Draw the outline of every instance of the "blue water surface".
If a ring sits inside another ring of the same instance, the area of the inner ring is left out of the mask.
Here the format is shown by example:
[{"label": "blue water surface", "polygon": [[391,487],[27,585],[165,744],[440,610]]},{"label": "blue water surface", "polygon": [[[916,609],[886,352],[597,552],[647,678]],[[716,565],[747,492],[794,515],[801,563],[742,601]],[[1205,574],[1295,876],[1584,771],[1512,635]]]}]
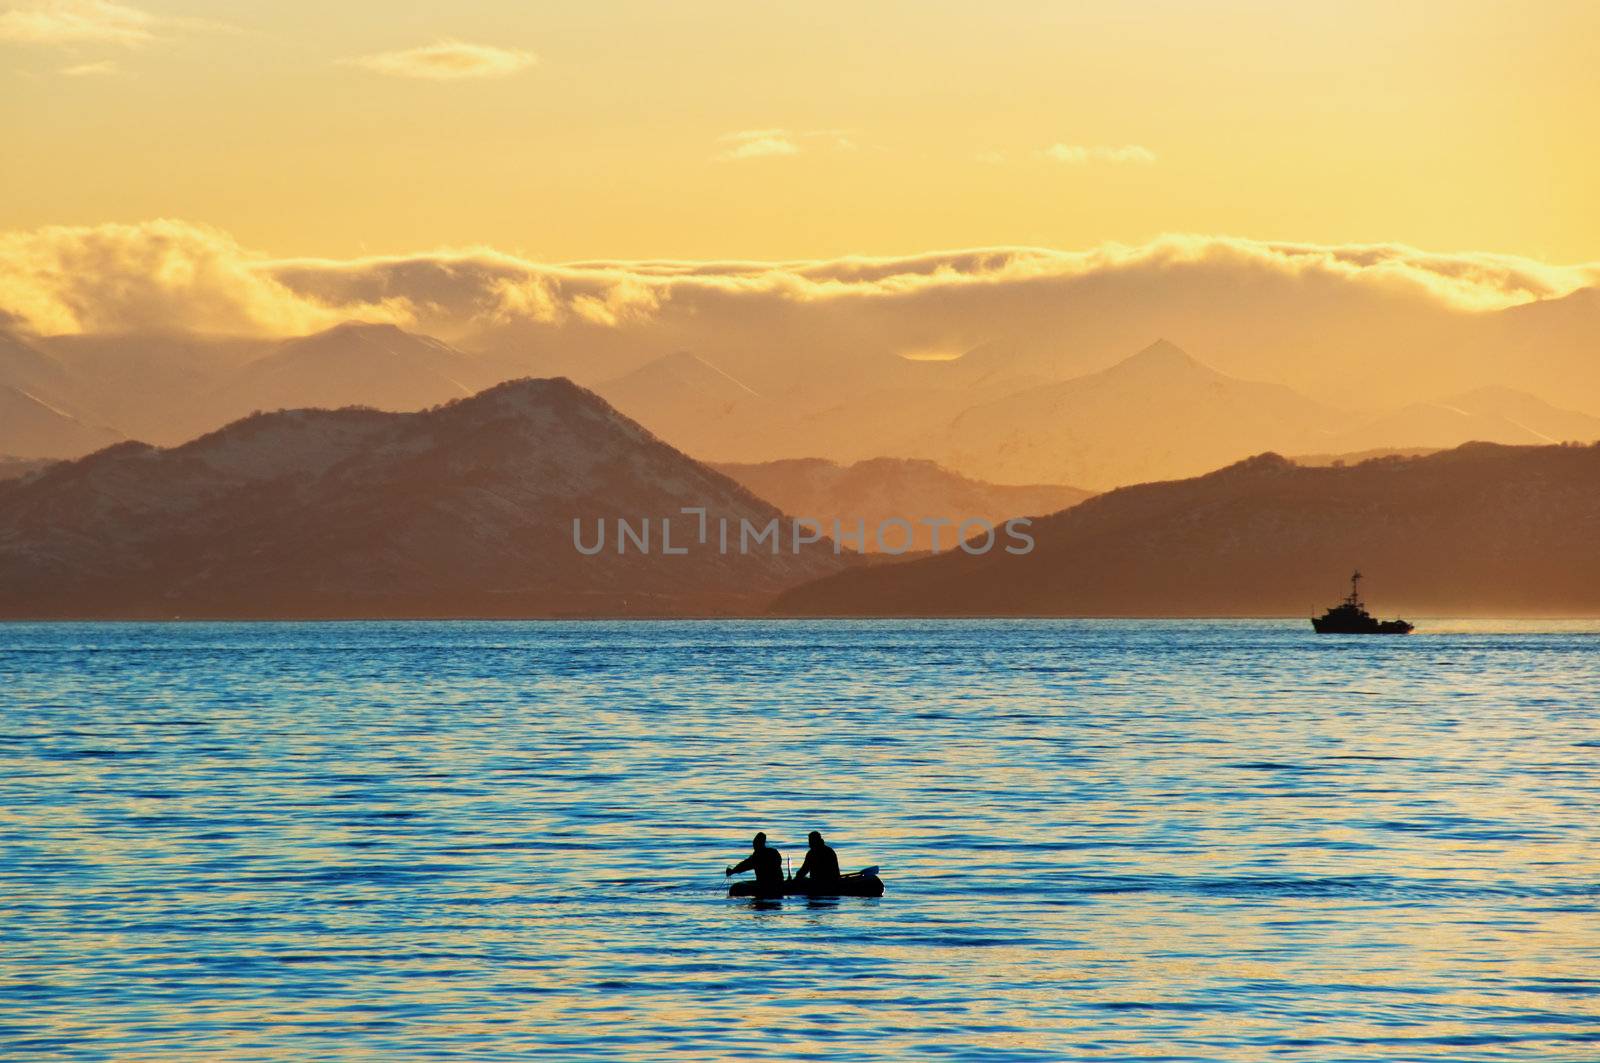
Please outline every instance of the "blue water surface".
[{"label": "blue water surface", "polygon": [[[824,622],[165,624],[0,624],[0,1057],[22,1060],[425,1060],[623,1059],[1452,1061],[1600,1059],[1600,642],[1594,625],[1430,622],[1411,638],[1318,638],[1301,622]],[[797,865],[809,829],[824,830],[847,868],[881,864],[888,893],[878,900],[756,902],[726,899],[723,871],[763,828]]]}]

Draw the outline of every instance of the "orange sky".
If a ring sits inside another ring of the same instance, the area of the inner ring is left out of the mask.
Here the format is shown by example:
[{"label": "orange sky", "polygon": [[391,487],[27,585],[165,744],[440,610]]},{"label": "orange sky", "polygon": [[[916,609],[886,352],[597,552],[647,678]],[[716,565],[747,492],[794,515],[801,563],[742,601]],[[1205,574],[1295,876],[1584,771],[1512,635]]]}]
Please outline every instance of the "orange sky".
[{"label": "orange sky", "polygon": [[747,2],[538,4],[483,0],[396,5],[369,0],[42,2],[0,8],[0,129],[8,160],[0,169],[0,231],[169,217],[216,226],[262,254],[346,256],[485,244],[552,262],[599,257],[788,258],[1010,244],[1076,248],[1182,231],[1325,242],[1394,241],[1441,251],[1489,250],[1566,264],[1600,259],[1600,67],[1592,61],[1600,13],[1595,2],[1137,2],[1133,3]]}]

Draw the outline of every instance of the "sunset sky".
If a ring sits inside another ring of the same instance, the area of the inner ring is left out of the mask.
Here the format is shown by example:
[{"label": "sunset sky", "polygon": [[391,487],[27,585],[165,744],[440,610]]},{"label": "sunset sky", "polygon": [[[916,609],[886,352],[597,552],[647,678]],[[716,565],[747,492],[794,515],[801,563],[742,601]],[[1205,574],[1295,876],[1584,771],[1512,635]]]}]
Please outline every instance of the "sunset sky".
[{"label": "sunset sky", "polygon": [[1397,242],[1440,252],[1491,251],[1562,264],[1600,260],[1600,63],[1600,5],[1590,2],[1092,3],[527,3],[487,0],[436,3],[144,0],[0,5],[1,231],[172,218],[215,227],[262,255],[344,257],[485,244],[542,261],[652,257],[785,259],[1009,244],[1077,248],[1179,232],[1331,243]]}]

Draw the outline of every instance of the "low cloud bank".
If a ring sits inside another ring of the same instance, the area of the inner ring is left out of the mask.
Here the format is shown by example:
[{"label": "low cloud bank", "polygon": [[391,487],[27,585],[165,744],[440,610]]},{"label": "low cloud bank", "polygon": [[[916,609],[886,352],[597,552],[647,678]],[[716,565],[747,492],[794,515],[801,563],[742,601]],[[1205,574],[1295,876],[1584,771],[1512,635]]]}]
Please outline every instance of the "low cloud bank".
[{"label": "low cloud bank", "polygon": [[1329,245],[1256,241],[1224,236],[1171,235],[1140,245],[1108,245],[1085,251],[1000,247],[889,258],[856,257],[790,262],[595,261],[566,264],[540,263],[484,248],[353,259],[275,259],[253,254],[222,230],[181,221],[163,220],[134,224],[44,228],[0,235],[0,310],[36,334],[105,333],[156,329],[259,335],[293,335],[345,320],[383,321],[461,336],[510,323],[617,328],[675,316],[758,306],[779,315],[812,307],[871,314],[932,297],[1003,304],[1005,295],[1023,295],[1035,303],[1089,288],[1234,286],[1267,302],[1297,287],[1346,287],[1448,311],[1486,311],[1562,295],[1600,282],[1600,264],[1558,266],[1505,254],[1434,254],[1401,245]]}]

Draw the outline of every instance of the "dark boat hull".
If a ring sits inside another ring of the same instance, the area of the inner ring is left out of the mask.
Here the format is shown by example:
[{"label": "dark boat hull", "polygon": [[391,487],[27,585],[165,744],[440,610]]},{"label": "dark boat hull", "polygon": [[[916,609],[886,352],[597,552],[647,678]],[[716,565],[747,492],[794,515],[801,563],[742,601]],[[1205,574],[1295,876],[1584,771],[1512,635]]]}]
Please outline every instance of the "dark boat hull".
[{"label": "dark boat hull", "polygon": [[884,887],[881,879],[874,875],[855,874],[843,876],[831,885],[814,885],[808,882],[796,883],[791,879],[786,881],[781,890],[762,890],[754,880],[745,880],[731,884],[728,891],[729,897],[769,897],[792,896],[827,897],[878,897],[883,895]]},{"label": "dark boat hull", "polygon": [[1312,618],[1313,629],[1318,633],[1347,634],[1410,634],[1415,626],[1403,620],[1379,621],[1373,620],[1368,623],[1357,622],[1353,623],[1331,621],[1325,618]]}]

